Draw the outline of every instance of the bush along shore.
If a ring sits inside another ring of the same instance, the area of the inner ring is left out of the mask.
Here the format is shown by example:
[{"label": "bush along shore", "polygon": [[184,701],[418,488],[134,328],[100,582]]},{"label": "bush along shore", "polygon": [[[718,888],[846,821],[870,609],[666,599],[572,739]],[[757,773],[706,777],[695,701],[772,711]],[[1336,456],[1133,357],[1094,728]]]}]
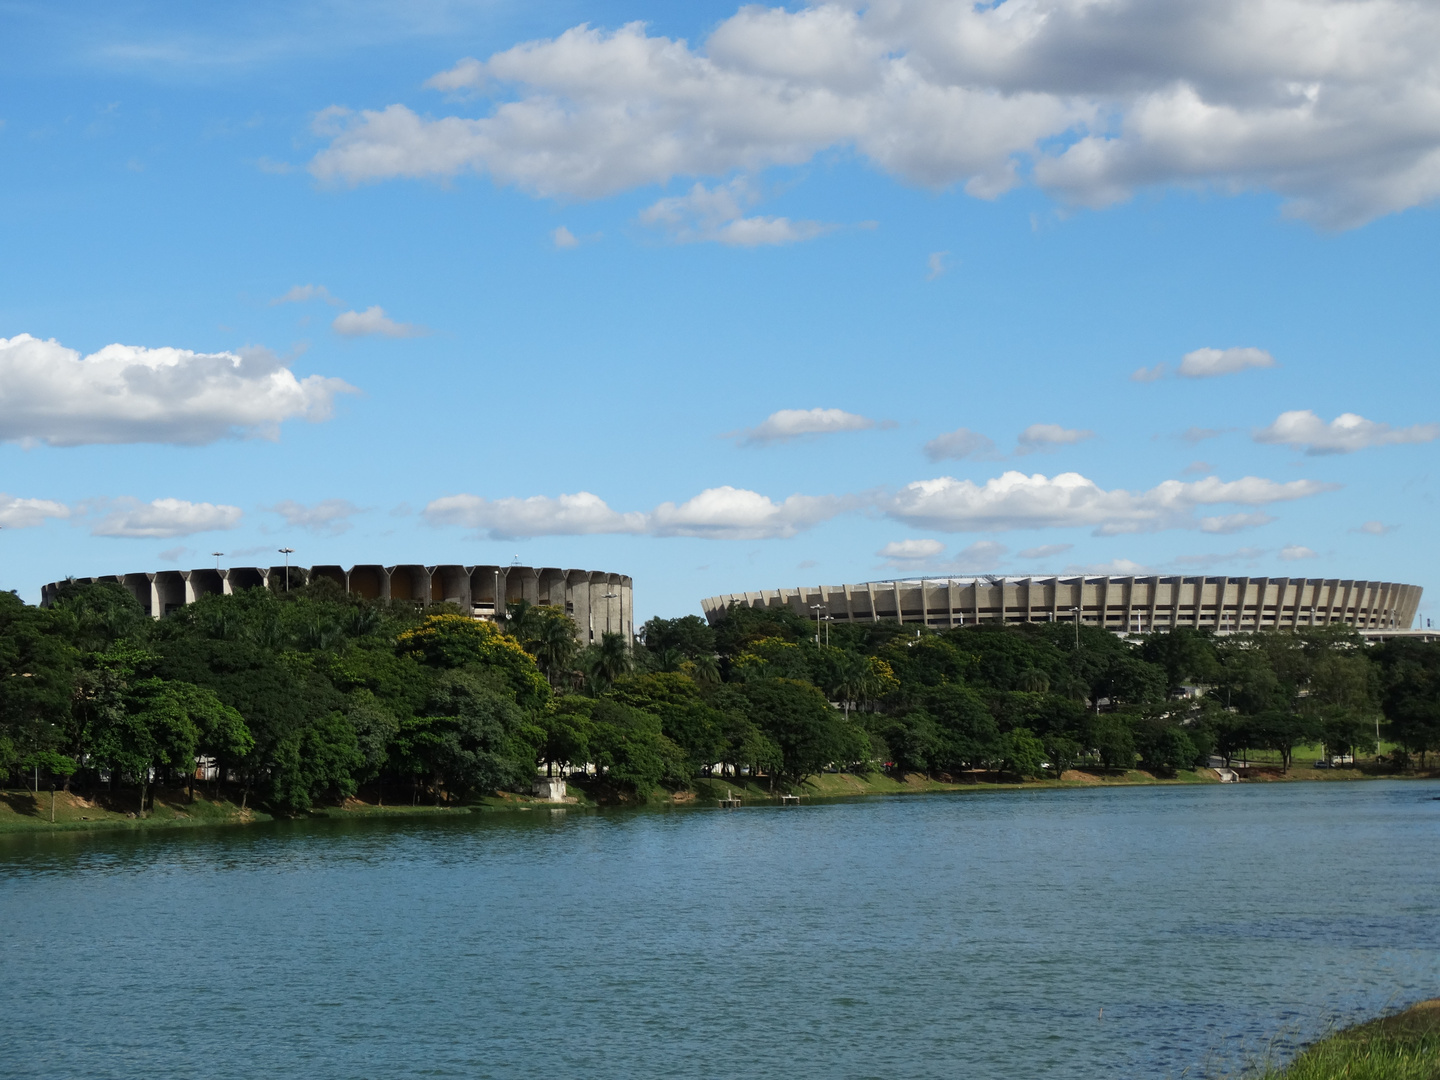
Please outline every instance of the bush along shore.
[{"label": "bush along shore", "polygon": [[726,784],[749,799],[1051,784],[1214,780],[1207,762],[1242,765],[1247,779],[1429,774],[1440,742],[1440,646],[1403,640],[1369,647],[1344,628],[1225,636],[1184,629],[1127,641],[1099,629],[1063,624],[967,627],[938,632],[890,623],[836,626],[823,633],[795,613],[734,608],[714,628],[696,616],[648,621],[635,647],[612,633],[582,648],[564,611],[516,603],[497,622],[477,621],[447,605],[365,601],[323,580],[304,587],[211,596],[155,621],[115,584],[66,585],[48,609],[0,592],[0,783],[0,827],[50,825],[52,787],[56,827],[101,821],[220,821],[329,812],[399,813],[526,805],[537,774],[570,776],[578,804],[707,798]]}]

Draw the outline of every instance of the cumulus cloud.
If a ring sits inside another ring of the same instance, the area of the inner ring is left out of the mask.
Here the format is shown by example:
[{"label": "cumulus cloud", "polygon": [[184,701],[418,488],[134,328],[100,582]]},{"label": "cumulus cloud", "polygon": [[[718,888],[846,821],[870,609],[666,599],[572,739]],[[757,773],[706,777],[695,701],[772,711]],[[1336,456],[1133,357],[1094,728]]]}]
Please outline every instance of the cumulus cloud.
[{"label": "cumulus cloud", "polygon": [[71,515],[70,509],[62,503],[50,500],[15,497],[0,492],[0,528],[15,529],[35,527],[42,524],[48,519],[64,519]]},{"label": "cumulus cloud", "polygon": [[284,518],[287,526],[325,535],[337,535],[349,529],[352,523],[349,519],[363,510],[359,507],[345,499],[328,499],[309,506],[290,500],[285,500],[265,509]]},{"label": "cumulus cloud", "polygon": [[379,305],[374,305],[362,312],[350,311],[338,315],[332,323],[332,329],[337,333],[347,337],[376,336],[399,338],[423,336],[429,333],[428,328],[415,324],[397,322],[388,317]]},{"label": "cumulus cloud", "polygon": [[706,490],[682,504],[663,503],[650,515],[650,531],[659,536],[684,536],[717,539],[761,539],[789,537],[831,518],[854,505],[855,501],[833,496],[793,495],[778,503],[754,491],[723,486]]},{"label": "cumulus cloud", "polygon": [[596,495],[584,491],[573,494],[562,494],[557,497],[537,496],[526,498],[513,497],[490,500],[467,494],[448,496],[430,502],[422,514],[431,525],[461,525],[500,539],[555,535],[590,535],[616,533],[643,533],[648,522],[644,513],[617,513]]},{"label": "cumulus cloud", "polygon": [[1225,504],[1256,506],[1308,497],[1338,486],[1309,480],[1279,482],[1251,476],[1225,483],[1214,476],[1191,482],[1167,481],[1147,491],[1106,490],[1078,473],[1063,473],[1052,478],[1009,471],[981,485],[949,477],[913,482],[880,502],[884,513],[912,527],[940,531],[1000,531],[1029,528],[1092,527],[1097,535],[1202,527],[1194,512],[1200,507]]},{"label": "cumulus cloud", "polygon": [[1388,534],[1394,530],[1394,526],[1389,526],[1377,520],[1372,520],[1364,523],[1356,529],[1350,531],[1363,533],[1368,535],[1381,536]]},{"label": "cumulus cloud", "polygon": [[1155,381],[1163,377],[1168,371],[1167,365],[1162,362],[1156,364],[1152,367],[1142,367],[1134,371],[1130,377],[1132,381],[1146,383]]},{"label": "cumulus cloud", "polygon": [[1230,514],[1202,517],[1200,521],[1200,530],[1205,533],[1228,534],[1262,526],[1270,523],[1275,519],[1264,512],[1239,512]]},{"label": "cumulus cloud", "polygon": [[759,425],[745,429],[733,435],[742,445],[761,445],[792,440],[796,438],[838,432],[866,430],[880,426],[872,419],[835,408],[814,408],[808,410],[786,409],[775,412]]},{"label": "cumulus cloud", "polygon": [[710,188],[697,182],[686,195],[663,198],[641,212],[639,219],[643,224],[664,228],[676,242],[716,242],[732,246],[746,247],[783,245],[816,238],[835,229],[835,225],[814,221],[755,215],[747,216],[745,210],[759,201],[759,196],[745,177],[738,177],[728,183]]},{"label": "cumulus cloud", "polygon": [[1318,553],[1306,546],[1295,544],[1290,544],[1282,548],[1279,554],[1280,560],[1289,561],[1318,558]]},{"label": "cumulus cloud", "polygon": [[984,435],[962,427],[928,441],[924,446],[924,452],[931,461],[952,460],[959,460],[970,458],[988,459],[996,456],[996,447],[993,441]]},{"label": "cumulus cloud", "polygon": [[975,542],[958,552],[955,558],[941,568],[960,573],[977,573],[992,570],[998,565],[1009,549],[998,541],[984,540]]},{"label": "cumulus cloud", "polygon": [[1019,557],[1025,559],[1049,559],[1072,549],[1074,545],[1067,543],[1056,543],[1027,548],[1018,553]]},{"label": "cumulus cloud", "polygon": [[1285,445],[1313,456],[1354,452],[1359,450],[1388,445],[1431,442],[1440,436],[1440,424],[1426,423],[1404,428],[1394,428],[1388,424],[1371,421],[1352,413],[1342,414],[1327,424],[1309,409],[1284,412],[1270,425],[1254,432],[1254,440],[1260,443]]},{"label": "cumulus cloud", "polygon": [[932,539],[908,539],[887,543],[876,554],[894,563],[914,562],[934,559],[944,551],[945,545],[940,541]]},{"label": "cumulus cloud", "polygon": [[0,440],[33,440],[58,446],[147,442],[199,445],[240,434],[276,438],[281,422],[294,419],[322,421],[331,417],[335,395],[355,390],[340,379],[312,375],[299,380],[273,353],[260,348],[209,354],[174,348],[150,348],[112,344],[86,357],[55,342],[23,334],[0,341]]},{"label": "cumulus cloud", "polygon": [[488,500],[470,494],[443,497],[428,504],[423,515],[431,525],[461,525],[498,539],[552,535],[645,534],[663,537],[696,537],[716,539],[762,539],[790,537],[860,503],[851,497],[793,495],[779,503],[755,491],[725,486],[705,490],[684,503],[664,502],[648,513],[615,511],[597,496],[587,492],[568,495]]},{"label": "cumulus cloud", "polygon": [[1159,0],[1032,0],[1024,4],[954,4],[929,0],[839,1],[796,8],[742,7],[698,45],[648,32],[640,22],[609,31],[582,26],[479,59],[467,58],[429,80],[431,89],[482,99],[478,107],[429,118],[402,104],[358,112],[333,106],[316,115],[315,130],[330,140],[308,166],[320,181],[358,183],[395,177],[444,178],[472,171],[541,195],[594,197],[681,177],[719,176],[805,162],[830,149],[847,150],[905,182],[992,198],[1032,176],[1041,188],[1070,203],[1103,207],[1150,185],[1206,185],[1225,193],[1267,188],[1284,196],[1287,212],[1338,228],[1432,201],[1440,194],[1439,9],[1409,0],[1220,0],[1200,5]]},{"label": "cumulus cloud", "polygon": [[172,498],[160,498],[146,504],[133,498],[124,497],[87,504],[86,510],[102,515],[92,525],[90,531],[93,536],[127,538],[168,538],[186,536],[201,532],[232,529],[239,524],[242,514],[238,507],[221,504],[198,503]]},{"label": "cumulus cloud", "polygon": [[1019,435],[1016,453],[1022,455],[1061,446],[1072,445],[1092,438],[1094,433],[1090,430],[1068,429],[1056,424],[1032,424]]},{"label": "cumulus cloud", "polygon": [[275,306],[290,303],[300,303],[318,299],[330,304],[338,306],[343,302],[333,296],[325,286],[321,285],[306,284],[293,286],[287,293],[270,301],[271,306]]},{"label": "cumulus cloud", "polygon": [[932,281],[943,275],[948,268],[947,259],[950,253],[946,251],[937,251],[930,254],[927,259],[927,281]]},{"label": "cumulus cloud", "polygon": [[1266,368],[1276,366],[1276,362],[1268,352],[1254,347],[1239,347],[1226,349],[1202,348],[1185,354],[1177,370],[1179,376],[1187,378],[1207,378],[1230,374],[1253,368]]},{"label": "cumulus cloud", "polygon": [[562,225],[551,231],[552,242],[556,248],[567,249],[579,246],[580,240],[566,227]]}]

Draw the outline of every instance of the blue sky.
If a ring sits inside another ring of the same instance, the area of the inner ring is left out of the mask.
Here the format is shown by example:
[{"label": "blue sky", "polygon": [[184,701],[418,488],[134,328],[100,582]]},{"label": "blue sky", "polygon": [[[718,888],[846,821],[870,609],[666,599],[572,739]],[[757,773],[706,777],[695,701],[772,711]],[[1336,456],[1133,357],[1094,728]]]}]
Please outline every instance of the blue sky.
[{"label": "blue sky", "polygon": [[1424,5],[1027,0],[979,6],[920,0],[766,10],[713,3],[146,4],[0,4],[8,55],[0,81],[0,584],[36,601],[41,583],[65,576],[214,564],[267,565],[288,545],[299,563],[520,562],[631,573],[639,618],[692,612],[711,594],[925,573],[1170,572],[1388,579],[1436,587],[1436,268],[1440,127],[1433,63],[1440,17]]}]

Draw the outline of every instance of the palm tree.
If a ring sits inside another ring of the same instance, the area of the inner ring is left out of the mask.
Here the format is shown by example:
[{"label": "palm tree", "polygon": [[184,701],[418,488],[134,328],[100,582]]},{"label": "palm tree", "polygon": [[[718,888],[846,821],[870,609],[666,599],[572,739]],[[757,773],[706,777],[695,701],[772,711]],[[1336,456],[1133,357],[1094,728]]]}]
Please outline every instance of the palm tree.
[{"label": "palm tree", "polygon": [[633,662],[625,636],[617,632],[606,632],[602,636],[596,660],[596,672],[608,682],[612,683],[632,669]]},{"label": "palm tree", "polygon": [[562,612],[559,617],[544,618],[534,627],[533,634],[523,645],[534,655],[538,664],[545,673],[553,686],[562,673],[567,670],[575,658],[578,648],[573,624]]}]

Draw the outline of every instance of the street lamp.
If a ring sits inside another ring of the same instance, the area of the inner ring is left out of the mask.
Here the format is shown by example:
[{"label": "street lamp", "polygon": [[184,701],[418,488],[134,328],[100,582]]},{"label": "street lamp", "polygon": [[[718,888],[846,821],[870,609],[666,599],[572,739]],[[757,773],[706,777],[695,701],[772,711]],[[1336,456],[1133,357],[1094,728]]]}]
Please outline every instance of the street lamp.
[{"label": "street lamp", "polygon": [[294,553],[294,549],[288,547],[284,547],[277,550],[285,556],[285,586],[287,594],[290,588],[289,570],[288,563],[289,555]]},{"label": "street lamp", "polygon": [[830,644],[830,624],[835,621],[835,617],[828,615],[823,616],[823,620],[825,623],[825,644],[828,648]]},{"label": "street lamp", "polygon": [[[607,602],[606,623],[606,633],[610,633],[611,613],[611,605]],[[618,598],[620,594],[613,592],[608,592],[602,596],[608,601]]]},{"label": "street lamp", "polygon": [[214,552],[210,553],[216,558],[216,568],[218,573],[219,567],[219,559],[223,556],[224,552]]},{"label": "street lamp", "polygon": [[1075,644],[1078,651],[1080,643],[1079,633],[1081,614],[1081,608],[1077,606],[1071,609],[1074,614],[1075,630]]},{"label": "street lamp", "polygon": [[820,643],[820,611],[825,610],[826,605],[820,604],[810,605],[811,610],[815,612],[816,626],[815,641],[818,647]]}]

